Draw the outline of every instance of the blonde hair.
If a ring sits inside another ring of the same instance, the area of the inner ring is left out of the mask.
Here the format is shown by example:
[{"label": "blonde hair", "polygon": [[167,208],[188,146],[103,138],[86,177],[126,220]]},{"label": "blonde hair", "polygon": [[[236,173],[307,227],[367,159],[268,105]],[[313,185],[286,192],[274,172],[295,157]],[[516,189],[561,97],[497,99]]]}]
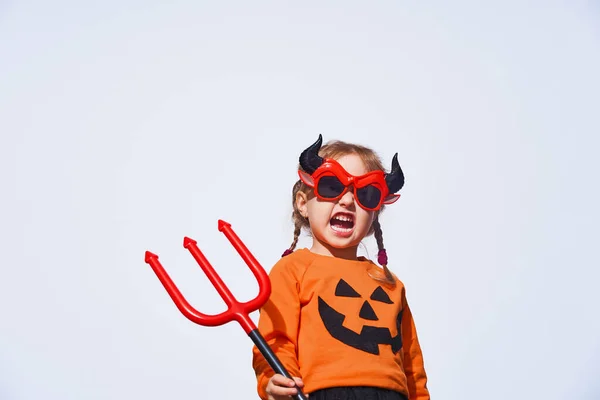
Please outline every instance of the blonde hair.
[{"label": "blonde hair", "polygon": [[[349,143],[343,141],[335,140],[327,143],[322,146],[317,154],[321,157],[335,159],[352,154],[358,155],[365,165],[367,171],[381,170],[386,171],[378,155],[371,149],[361,145]],[[384,254],[382,263],[383,272],[376,267],[369,271],[369,275],[374,279],[388,285],[395,286],[396,279],[387,266],[387,259],[383,242],[383,235],[379,219],[379,215],[384,209],[383,204],[380,209],[376,212],[374,220],[367,236],[373,234],[377,243],[379,254]],[[294,224],[294,231],[293,240],[291,245],[284,255],[294,250],[296,246],[303,228],[310,232],[310,225],[308,219],[302,216],[296,205],[296,198],[299,191],[308,194],[312,189],[305,184],[299,179],[294,185],[292,191],[292,220]],[[301,166],[297,165],[299,170],[303,170]]]}]

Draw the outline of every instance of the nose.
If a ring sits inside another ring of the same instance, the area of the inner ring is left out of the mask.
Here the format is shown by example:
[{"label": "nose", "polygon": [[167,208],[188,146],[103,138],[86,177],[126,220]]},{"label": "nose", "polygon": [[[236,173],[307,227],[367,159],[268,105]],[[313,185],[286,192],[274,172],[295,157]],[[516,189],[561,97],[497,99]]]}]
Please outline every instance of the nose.
[{"label": "nose", "polygon": [[339,203],[341,206],[348,207],[352,206],[354,203],[354,196],[352,188],[348,188],[350,189],[339,199]]}]

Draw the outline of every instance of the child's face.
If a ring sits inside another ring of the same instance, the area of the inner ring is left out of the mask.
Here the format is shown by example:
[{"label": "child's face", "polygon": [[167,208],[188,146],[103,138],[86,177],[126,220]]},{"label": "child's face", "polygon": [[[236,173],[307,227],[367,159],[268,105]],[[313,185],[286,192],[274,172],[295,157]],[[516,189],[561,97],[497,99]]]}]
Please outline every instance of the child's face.
[{"label": "child's face", "polygon": [[[367,211],[356,204],[352,190],[348,190],[341,198],[335,201],[320,200],[311,192],[307,195],[300,192],[295,200],[301,214],[308,218],[314,240],[325,246],[339,249],[357,247],[369,231],[375,216],[375,211]],[[356,176],[362,175],[369,172],[359,156],[351,153],[337,159],[338,163],[349,173]]]}]

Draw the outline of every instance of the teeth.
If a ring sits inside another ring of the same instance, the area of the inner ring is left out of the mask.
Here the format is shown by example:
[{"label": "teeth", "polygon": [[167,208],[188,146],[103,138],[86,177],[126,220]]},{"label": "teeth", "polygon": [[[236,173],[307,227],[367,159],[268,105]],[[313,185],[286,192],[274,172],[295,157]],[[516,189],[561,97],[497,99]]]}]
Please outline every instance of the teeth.
[{"label": "teeth", "polygon": [[342,221],[349,221],[349,222],[353,221],[353,218],[345,215],[337,215],[339,216],[334,216],[333,219],[336,219]]},{"label": "teeth", "polygon": [[345,228],[333,226],[331,226],[332,229],[338,232],[340,232],[347,233],[352,231],[352,228]]}]

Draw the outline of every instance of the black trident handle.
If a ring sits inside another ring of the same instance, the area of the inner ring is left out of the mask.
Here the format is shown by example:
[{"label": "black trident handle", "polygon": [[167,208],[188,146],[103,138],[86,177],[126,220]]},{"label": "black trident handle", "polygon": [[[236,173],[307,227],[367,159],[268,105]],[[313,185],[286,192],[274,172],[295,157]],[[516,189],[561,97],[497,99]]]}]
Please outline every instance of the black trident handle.
[{"label": "black trident handle", "polygon": [[[289,379],[293,379],[289,373],[275,354],[258,330],[259,329],[253,329],[248,335],[252,340],[255,344],[261,353],[275,372],[284,376]],[[308,398],[296,384],[295,386],[298,392],[297,394],[292,396],[293,400],[308,400]]]}]

